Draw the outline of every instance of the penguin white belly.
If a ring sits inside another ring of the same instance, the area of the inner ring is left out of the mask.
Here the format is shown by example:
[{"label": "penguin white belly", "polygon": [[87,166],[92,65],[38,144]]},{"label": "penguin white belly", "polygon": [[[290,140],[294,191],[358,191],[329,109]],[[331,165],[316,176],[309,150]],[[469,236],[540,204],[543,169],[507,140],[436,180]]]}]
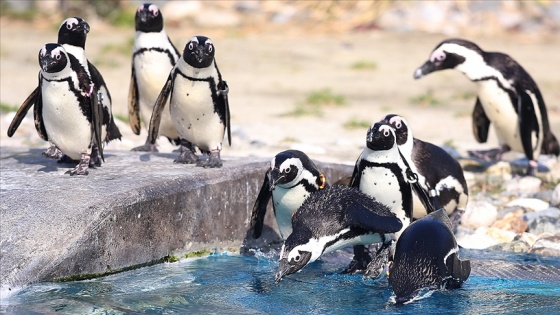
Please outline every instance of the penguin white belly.
[{"label": "penguin white belly", "polygon": [[42,98],[43,102],[42,117],[46,131],[50,141],[54,144],[65,154],[75,160],[80,160],[82,153],[90,153],[91,149],[92,135],[91,125],[82,112],[75,95],[69,89],[67,82],[48,82],[43,79],[42,86]]},{"label": "penguin white belly", "polygon": [[282,237],[285,239],[292,233],[292,215],[303,203],[309,195],[309,194],[302,184],[288,189],[283,188],[280,186],[276,186],[272,193],[272,197],[276,217],[276,221]]},{"label": "penguin white belly", "polygon": [[394,173],[390,169],[382,167],[376,167],[372,168],[365,168],[362,172],[359,189],[363,192],[374,198],[379,202],[389,207],[394,214],[400,219],[403,224],[403,228],[397,233],[394,234],[400,237],[400,233],[407,227],[410,222],[403,209],[403,202],[398,179]]},{"label": "penguin white belly", "polygon": [[523,151],[518,124],[518,117],[514,107],[518,105],[516,104],[511,105],[511,101],[507,92],[500,88],[495,80],[488,80],[479,82],[479,88],[478,95],[486,115],[491,122],[496,132],[500,144],[507,144],[513,150],[523,152]]},{"label": "penguin white belly", "polygon": [[[140,110],[144,124],[148,128],[155,102],[167,80],[172,67],[170,63],[169,58],[166,54],[155,52],[145,52],[134,57],[134,66],[136,73],[136,80],[138,87]],[[166,107],[161,114],[161,120],[158,134],[174,139],[179,137],[172,120],[169,111],[169,107]]]},{"label": "penguin white belly", "polygon": [[214,106],[209,82],[203,81],[190,81],[178,75],[176,78],[170,104],[170,112],[175,126],[182,138],[187,140],[204,151],[221,150],[225,127],[218,115],[214,110]]}]

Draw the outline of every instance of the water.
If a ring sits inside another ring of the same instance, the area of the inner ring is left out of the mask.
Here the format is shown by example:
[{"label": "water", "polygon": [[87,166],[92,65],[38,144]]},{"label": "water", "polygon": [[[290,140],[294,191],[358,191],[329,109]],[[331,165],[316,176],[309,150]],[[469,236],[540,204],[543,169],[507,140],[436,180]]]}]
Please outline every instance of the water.
[{"label": "water", "polygon": [[[179,262],[162,264],[91,280],[62,283],[41,283],[32,285],[1,301],[0,311],[9,314],[230,314],[355,314],[360,313],[395,314],[560,314],[560,278],[545,272],[546,281],[530,280],[544,278],[533,271],[524,271],[506,279],[484,276],[487,271],[473,269],[473,273],[461,289],[437,291],[427,298],[402,306],[396,306],[389,301],[392,294],[385,278],[375,281],[362,279],[360,275],[343,275],[339,273],[348,262],[348,254],[333,255],[307,266],[301,273],[289,276],[279,283],[274,283],[274,274],[278,265],[276,255],[258,253],[254,257],[229,254],[217,254],[202,258],[184,260]],[[512,263],[522,266],[539,264],[560,271],[560,262],[557,257],[467,251],[460,255],[475,260],[484,258],[477,268],[486,269],[491,266],[498,267]]]}]

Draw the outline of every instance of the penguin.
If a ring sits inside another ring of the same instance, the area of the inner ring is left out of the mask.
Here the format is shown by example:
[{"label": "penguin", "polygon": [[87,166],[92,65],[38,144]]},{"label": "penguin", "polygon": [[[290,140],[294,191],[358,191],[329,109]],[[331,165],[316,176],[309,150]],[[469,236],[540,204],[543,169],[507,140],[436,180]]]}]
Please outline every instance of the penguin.
[{"label": "penguin", "polygon": [[40,50],[38,58],[40,67],[38,91],[34,100],[34,113],[36,129],[43,140],[51,142],[52,146],[43,153],[48,158],[61,158],[63,153],[73,160],[79,160],[78,165],[73,169],[65,173],[72,175],[87,175],[92,153],[96,145],[100,159],[103,159],[102,128],[103,111],[102,106],[98,101],[90,78],[74,56],[67,53],[63,46],[59,44],[47,44]]},{"label": "penguin", "polygon": [[[394,236],[397,240],[402,230],[408,226],[412,219],[412,205],[413,201],[411,185],[406,175],[406,167],[400,155],[396,140],[396,133],[389,123],[381,122],[376,122],[367,130],[366,146],[357,160],[354,169],[349,185],[358,189],[388,207],[402,223],[402,229],[395,232]],[[358,272],[366,268],[366,275],[378,276],[379,272],[372,273],[367,266],[373,262],[364,246],[355,246],[354,251],[354,258],[345,272],[350,273]],[[378,250],[384,252],[386,244]],[[375,260],[384,258],[376,254]]]},{"label": "penguin", "polygon": [[[185,46],[182,56],[171,71],[167,80],[156,101],[150,121],[149,134],[149,140],[153,145],[157,138],[162,117],[162,113],[169,97],[169,110],[175,127],[180,135],[182,147],[186,147],[174,162],[188,164],[194,163],[198,166],[209,168],[221,167],[223,163],[220,157],[224,135],[226,131],[229,144],[231,145],[230,116],[228,99],[227,95],[229,90],[226,81],[222,81],[222,77],[215,60],[215,47],[210,38],[203,36],[193,36]],[[194,145],[209,157],[204,160],[200,159],[195,155]],[[185,142],[193,145],[189,146],[184,145]]]},{"label": "penguin", "polygon": [[[78,17],[73,17],[65,19],[59,28],[57,43],[63,46],[68,55],[72,56],[78,60],[79,64],[83,69],[92,82],[96,97],[103,107],[103,113],[101,121],[102,127],[102,138],[106,144],[112,140],[122,138],[121,134],[113,119],[111,108],[111,97],[108,89],[100,73],[87,59],[85,55],[85,44],[90,27],[86,21]],[[39,87],[37,87],[22,104],[13,119],[8,129],[8,136],[11,137],[15,132],[31,107],[34,105],[34,101],[38,99]],[[99,166],[101,165],[100,155],[96,153],[102,148],[98,148],[95,142],[94,153],[91,158],[92,165]],[[62,156],[61,162],[74,162],[66,156]],[[51,151],[56,151],[56,148],[50,148]],[[42,133],[38,130],[38,134]]]},{"label": "penguin", "polygon": [[306,154],[298,150],[288,150],[278,153],[271,161],[270,166],[265,175],[262,186],[255,202],[252,213],[251,226],[254,238],[260,238],[268,203],[271,198],[275,217],[282,239],[286,239],[291,234],[292,230],[291,219],[293,214],[312,193],[324,189],[328,186],[325,176],[320,172],[315,164]]},{"label": "penguin", "polygon": [[292,220],[293,231],[283,243],[279,259],[279,267],[275,276],[276,283],[280,281],[283,277],[298,271],[324,254],[349,246],[357,244],[385,243],[387,234],[399,231],[402,227],[402,223],[389,208],[357,189],[339,185],[334,185],[311,194],[294,214]]},{"label": "penguin", "polygon": [[[455,228],[458,224],[463,213],[464,213],[468,199],[468,188],[461,165],[454,158],[441,148],[431,143],[423,141],[414,137],[409,123],[404,117],[393,114],[384,116],[383,121],[390,124],[394,128],[396,136],[396,142],[400,152],[413,172],[418,175],[418,182],[426,196],[430,196],[437,199],[439,205],[445,209],[447,214],[453,217],[452,221]],[[427,209],[423,206],[417,196],[413,202],[413,219],[419,219],[427,214]]]},{"label": "penguin", "polygon": [[477,84],[478,93],[472,116],[472,126],[474,135],[479,144],[487,141],[490,124],[492,123],[500,144],[499,148],[487,151],[474,151],[468,152],[474,157],[492,161],[499,160],[504,152],[511,150],[524,153],[528,160],[527,175],[533,175],[538,167],[538,157],[540,153],[560,155],[560,145],[550,129],[545,103],[537,84],[521,65],[508,55],[498,52],[485,52],[475,43],[462,39],[447,39],[437,45],[426,62],[414,71],[414,78],[418,79],[432,72],[447,69],[456,69],[466,75],[468,79]]},{"label": "penguin", "polygon": [[[173,67],[181,55],[169,38],[164,28],[163,16],[157,5],[148,3],[138,6],[135,16],[135,28],[136,32],[133,49],[131,78],[128,97],[130,125],[136,135],[140,135],[140,113],[143,122],[148,130],[153,106]],[[169,141],[177,145],[180,141],[179,135],[173,124],[169,110],[163,110],[161,116],[161,121],[158,134],[167,137]],[[157,143],[151,144],[147,139],[144,145],[133,148],[132,151],[145,151],[158,152]]]},{"label": "penguin", "polygon": [[393,291],[395,304],[406,304],[421,298],[422,292],[447,288],[459,288],[468,279],[471,270],[470,261],[459,259],[459,249],[451,227],[451,223],[444,209],[439,209],[416,221],[406,228],[397,241],[394,258],[388,269],[388,281]]}]

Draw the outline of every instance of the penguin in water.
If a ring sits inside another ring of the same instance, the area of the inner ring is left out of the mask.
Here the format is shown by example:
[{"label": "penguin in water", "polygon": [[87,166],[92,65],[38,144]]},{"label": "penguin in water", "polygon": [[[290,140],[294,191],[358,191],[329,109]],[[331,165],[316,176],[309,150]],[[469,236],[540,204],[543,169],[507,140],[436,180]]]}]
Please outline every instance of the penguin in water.
[{"label": "penguin in water", "polygon": [[388,281],[393,290],[395,304],[406,304],[422,297],[424,291],[430,291],[445,288],[459,288],[469,276],[471,270],[470,261],[459,259],[459,249],[451,227],[451,223],[444,209],[440,209],[416,221],[406,228],[397,241],[394,258],[388,269]]},{"label": "penguin in water", "polygon": [[[227,132],[228,141],[231,146],[230,118],[227,83],[223,80],[215,60],[215,48],[213,42],[205,36],[196,36],[191,38],[185,46],[182,56],[172,70],[155,103],[149,127],[149,142],[154,144],[157,138],[163,110],[168,98],[170,98],[169,109],[174,125],[180,136],[184,148],[175,162],[188,164],[195,163],[199,166],[212,168],[221,167],[223,163],[220,157],[224,132]],[[200,159],[195,155],[194,146],[198,147],[202,152],[208,155],[208,159],[204,160]]]},{"label": "penguin in water", "polygon": [[[102,139],[107,143],[112,140],[122,138],[121,134],[113,119],[111,105],[111,96],[102,76],[97,69],[87,59],[85,53],[85,45],[88,33],[90,29],[89,24],[84,20],[78,17],[73,17],[65,19],[59,28],[58,35],[58,44],[62,45],[68,54],[75,58],[83,69],[79,73],[85,72],[91,82],[95,96],[102,105]],[[28,111],[39,97],[39,86],[28,96],[17,112],[8,129],[8,136],[11,137],[15,132]],[[91,166],[101,166],[101,156],[97,153],[103,148],[97,148],[102,143],[95,143],[93,149],[93,153],[91,157]],[[58,156],[60,152],[59,148],[53,147],[44,152],[47,156],[54,157]],[[65,155],[58,162],[75,162],[74,160]],[[42,132],[38,130],[39,134]]]},{"label": "penguin in water", "polygon": [[[397,240],[402,230],[408,226],[412,219],[412,205],[413,201],[411,185],[406,175],[406,167],[399,153],[395,131],[390,124],[383,122],[377,122],[372,125],[367,132],[366,145],[356,163],[349,185],[358,189],[389,208],[402,223],[402,229],[394,232]],[[360,245],[354,247],[354,258],[345,272],[353,273],[365,270],[365,276],[376,278],[380,275],[380,270],[371,270],[370,265],[377,266],[384,263],[376,260],[385,260],[392,240],[388,240],[375,254],[375,260],[372,261],[366,248]]]},{"label": "penguin in water", "polygon": [[[164,29],[163,16],[157,5],[148,3],[138,6],[135,17],[135,28],[136,32],[133,50],[131,78],[128,101],[129,105],[129,115],[131,128],[136,135],[140,135],[140,114],[145,125],[148,130],[153,107],[160,92],[165,83],[170,72],[181,55],[172,43]],[[180,141],[179,135],[173,124],[169,110],[162,111],[158,135],[167,137],[170,142],[178,145]],[[158,152],[157,143],[151,144],[147,139],[145,144],[132,149],[132,151],[145,151]]]},{"label": "penguin in water", "polygon": [[340,185],[334,185],[311,194],[294,214],[292,220],[293,231],[286,239],[281,249],[279,265],[275,278],[276,282],[280,281],[284,276],[297,272],[310,263],[316,260],[322,255],[344,247],[359,244],[385,243],[387,234],[399,231],[402,227],[402,223],[389,208],[356,189]]},{"label": "penguin in water", "polygon": [[50,158],[61,158],[63,153],[73,160],[79,160],[78,166],[66,173],[72,175],[87,175],[91,157],[95,145],[98,149],[99,158],[103,159],[102,128],[103,111],[102,106],[98,101],[90,78],[74,56],[67,53],[62,45],[56,44],[47,44],[39,51],[39,63],[41,67],[38,91],[34,100],[34,113],[36,129],[43,140],[48,141],[53,145],[42,154]]},{"label": "penguin in water", "polygon": [[263,183],[254,205],[252,214],[251,225],[254,238],[259,238],[261,234],[268,203],[271,198],[276,221],[282,238],[285,239],[292,233],[292,224],[291,219],[293,214],[312,193],[323,189],[328,186],[324,175],[320,172],[315,164],[306,154],[298,150],[287,150],[277,154],[271,161],[270,167],[267,171],[264,178]]},{"label": "penguin in water", "polygon": [[[458,225],[461,217],[465,210],[468,199],[468,188],[461,165],[450,155],[443,149],[431,143],[423,141],[414,137],[409,123],[404,117],[393,114],[389,114],[383,120],[394,128],[396,135],[396,142],[403,157],[412,171],[418,175],[418,182],[426,196],[430,196],[437,199],[437,203],[445,209],[447,213],[452,219],[454,229]],[[413,204],[413,218],[417,219],[426,215],[427,211],[418,198],[415,198]]]},{"label": "penguin in water", "polygon": [[486,52],[474,43],[463,39],[447,39],[440,43],[432,52],[429,59],[422,66],[415,70],[414,78],[418,79],[432,72],[447,69],[457,69],[478,85],[478,95],[472,115],[473,122],[472,126],[475,137],[478,142],[483,143],[487,141],[490,124],[493,124],[500,144],[499,148],[487,151],[471,151],[471,155],[478,158],[494,161],[499,160],[504,152],[511,150],[523,152],[529,161],[527,174],[532,176],[537,170],[539,153],[552,154],[558,156],[560,152],[560,145],[550,129],[545,103],[538,86],[524,68],[508,55],[497,52]]}]

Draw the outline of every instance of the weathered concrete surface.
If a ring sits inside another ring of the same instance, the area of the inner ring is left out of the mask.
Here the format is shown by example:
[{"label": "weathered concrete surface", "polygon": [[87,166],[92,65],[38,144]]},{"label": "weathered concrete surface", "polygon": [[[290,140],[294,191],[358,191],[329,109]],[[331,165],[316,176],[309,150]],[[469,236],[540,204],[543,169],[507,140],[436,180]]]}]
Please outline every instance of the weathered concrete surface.
[{"label": "weathered concrete surface", "polygon": [[[270,159],[256,158],[226,158],[222,169],[205,169],[189,165],[178,165],[171,162],[177,154],[152,154],[133,152],[105,152],[106,161],[101,168],[90,170],[89,176],[72,177],[63,173],[71,167],[43,157],[40,150],[2,147],[0,153],[1,220],[0,225],[0,265],[2,290],[34,282],[78,275],[102,273],[151,262],[168,255],[203,249],[241,247],[247,237],[252,207]],[[351,174],[352,166],[337,164],[327,164],[318,162],[330,182]],[[269,241],[277,239],[276,225],[269,210],[265,222],[268,226],[262,239]]]}]

